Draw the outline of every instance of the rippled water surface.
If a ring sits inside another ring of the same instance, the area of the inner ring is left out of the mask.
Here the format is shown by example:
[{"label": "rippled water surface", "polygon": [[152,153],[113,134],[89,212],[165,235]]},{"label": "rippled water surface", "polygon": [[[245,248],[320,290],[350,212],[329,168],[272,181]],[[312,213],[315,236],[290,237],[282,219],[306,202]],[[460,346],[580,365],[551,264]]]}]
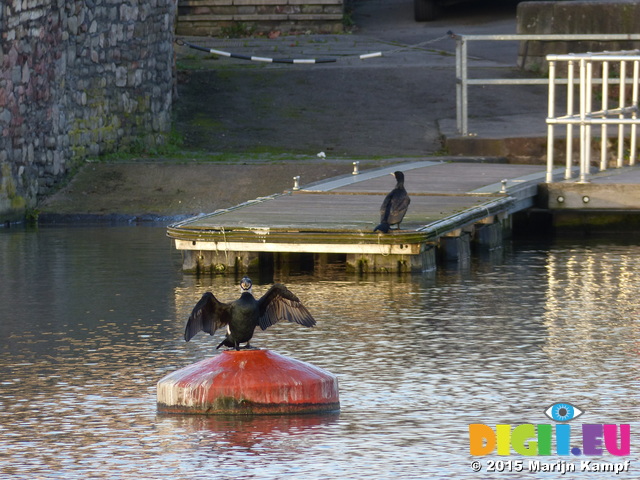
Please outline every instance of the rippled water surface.
[{"label": "rippled water surface", "polygon": [[[639,376],[640,330],[640,246],[600,241],[511,246],[463,266],[453,265],[424,275],[355,277],[336,271],[313,275],[275,275],[300,297],[319,322],[314,330],[282,323],[256,335],[252,344],[323,367],[339,377],[341,408],[340,414],[260,417],[165,416],[156,414],[156,383],[163,375],[215,353],[218,340],[202,333],[188,344],[181,339],[186,318],[203,291],[210,289],[222,300],[233,300],[239,293],[233,277],[199,278],[181,273],[179,256],[160,227],[49,227],[31,230],[0,228],[0,478],[24,479],[161,479],[283,479],[520,478],[522,473],[487,473],[489,460],[524,460],[521,455],[473,457],[469,454],[468,424],[554,424],[543,414],[547,406],[565,400],[585,411],[571,426],[579,431],[579,423],[631,423],[631,456],[590,457],[600,463],[631,461],[631,470],[615,478],[640,478],[640,387]],[[537,473],[544,478],[613,478],[611,474],[584,473],[571,475]],[[554,456],[536,459],[580,464],[580,458]],[[269,286],[254,280],[254,293],[262,294]],[[484,471],[474,474],[470,462],[480,460]]]}]

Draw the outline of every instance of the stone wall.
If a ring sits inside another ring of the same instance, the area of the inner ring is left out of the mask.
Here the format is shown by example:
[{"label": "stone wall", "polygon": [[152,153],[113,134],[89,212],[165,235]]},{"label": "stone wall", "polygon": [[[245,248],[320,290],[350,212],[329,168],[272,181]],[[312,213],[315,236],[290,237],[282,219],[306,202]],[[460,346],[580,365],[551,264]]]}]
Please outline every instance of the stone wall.
[{"label": "stone wall", "polygon": [[[524,2],[518,4],[517,17],[517,34],[640,34],[640,3],[636,0],[593,0],[591,1],[546,1]],[[527,41],[520,44],[518,64],[527,70],[546,73],[548,69],[546,54],[556,54],[627,50],[640,48],[640,42],[614,42],[580,41],[565,42],[553,41]]]},{"label": "stone wall", "polygon": [[217,36],[221,35],[240,36],[244,34],[263,33],[278,31],[286,34],[297,32],[328,33],[343,33],[343,0],[179,0],[178,7],[179,11],[176,32],[180,36]]},{"label": "stone wall", "polygon": [[85,158],[139,145],[155,145],[163,143],[170,129],[173,86],[173,45],[176,8],[174,0],[3,0],[0,9],[0,221],[14,220],[35,206],[39,196],[48,192]]}]

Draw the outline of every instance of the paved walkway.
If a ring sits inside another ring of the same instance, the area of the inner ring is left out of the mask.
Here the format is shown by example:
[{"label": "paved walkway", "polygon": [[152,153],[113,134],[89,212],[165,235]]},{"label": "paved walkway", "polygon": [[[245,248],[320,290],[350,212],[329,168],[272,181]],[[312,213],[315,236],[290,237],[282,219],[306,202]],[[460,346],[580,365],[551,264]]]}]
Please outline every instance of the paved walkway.
[{"label": "paved walkway", "polygon": [[[185,134],[186,143],[204,150],[234,152],[275,151],[314,155],[322,150],[332,157],[369,156],[384,157],[436,155],[443,153],[443,143],[451,154],[505,156],[509,149],[461,150],[462,144],[446,141],[458,136],[456,129],[455,74],[455,41],[446,33],[471,34],[516,33],[515,7],[472,4],[450,10],[437,21],[421,23],[413,21],[413,4],[411,0],[366,0],[353,3],[353,16],[358,27],[354,33],[338,35],[308,35],[238,39],[202,38],[184,38],[201,46],[233,54],[275,59],[334,59],[332,63],[294,65],[250,61],[211,55],[183,46],[177,49],[179,65],[189,68],[179,89],[180,99],[176,106],[178,129]],[[546,89],[528,86],[500,86],[496,87],[469,87],[469,128],[474,140],[530,137],[545,133]],[[517,59],[517,42],[477,42],[470,50],[470,70],[476,76],[513,75]]]}]

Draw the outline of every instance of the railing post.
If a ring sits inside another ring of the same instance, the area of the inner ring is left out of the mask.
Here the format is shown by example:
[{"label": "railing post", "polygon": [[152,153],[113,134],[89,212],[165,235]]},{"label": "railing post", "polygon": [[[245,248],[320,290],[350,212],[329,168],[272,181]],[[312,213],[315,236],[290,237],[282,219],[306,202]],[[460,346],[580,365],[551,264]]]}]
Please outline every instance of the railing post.
[{"label": "railing post", "polygon": [[554,137],[554,124],[549,120],[554,120],[555,114],[555,61],[549,61],[548,103],[547,139],[547,160],[546,183],[553,183],[553,169]]},{"label": "railing post", "polygon": [[456,36],[456,101],[457,123],[458,133],[464,136],[468,135],[468,102],[467,98],[468,92],[468,78],[467,43],[464,36]]},{"label": "railing post", "polygon": [[579,108],[580,130],[580,167],[579,182],[583,183],[587,183],[587,169],[585,165],[587,155],[586,116],[586,97],[587,93],[586,76],[586,62],[584,58],[580,58],[580,97]]},{"label": "railing post", "polygon": [[593,64],[590,58],[585,63],[586,70],[585,71],[585,95],[584,120],[586,121],[585,130],[585,161],[584,165],[585,171],[585,177],[580,181],[587,181],[586,176],[591,174],[592,142],[592,126],[591,122],[592,118],[592,84]]},{"label": "railing post", "polygon": [[462,45],[462,81],[463,79],[462,88],[462,134],[466,136],[469,134],[468,127],[468,43],[463,40]]},{"label": "railing post", "polygon": [[[573,146],[573,131],[574,127],[572,123],[568,123],[566,127],[566,148],[565,171],[564,179],[572,179]],[[574,69],[574,61],[569,59],[567,69],[567,77],[568,81],[567,86],[567,116],[569,117],[573,116],[574,101],[574,78],[575,74]]]},{"label": "railing post", "polygon": [[[634,109],[632,115],[632,119],[637,119],[639,95],[640,69],[640,61],[636,60],[635,59],[633,67],[633,76],[632,99],[632,106]],[[634,121],[631,126],[630,143],[630,165],[635,165],[637,152],[637,125]]]},{"label": "railing post", "polygon": [[456,89],[456,127],[459,134],[463,133],[462,132],[462,119],[461,96],[461,76],[462,72],[461,61],[461,40],[460,36],[455,36],[456,48],[456,81],[455,85]]},{"label": "railing post", "polygon": [[[623,108],[626,101],[625,97],[626,77],[626,61],[620,61],[620,72],[619,95],[619,105],[620,111],[619,118],[623,120],[624,116]],[[623,166],[624,158],[624,124],[620,123],[618,127],[618,141],[617,164],[617,168],[621,168]]]},{"label": "railing post", "polygon": [[[602,64],[602,111],[605,116],[608,109],[608,105],[609,65],[609,61],[604,61]],[[601,146],[600,167],[600,171],[603,171],[607,169],[607,154],[608,126],[604,122],[601,126]]]}]

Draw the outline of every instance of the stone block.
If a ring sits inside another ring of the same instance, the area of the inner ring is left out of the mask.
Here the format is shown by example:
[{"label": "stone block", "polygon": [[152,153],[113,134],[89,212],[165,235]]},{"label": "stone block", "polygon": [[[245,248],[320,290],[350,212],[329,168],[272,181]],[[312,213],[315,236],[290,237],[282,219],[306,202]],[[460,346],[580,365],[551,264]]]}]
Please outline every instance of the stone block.
[{"label": "stone block", "polygon": [[249,14],[243,15],[237,14],[239,15],[234,15],[233,20],[243,22],[263,22],[267,21],[276,22],[285,21],[288,19],[288,15],[284,14]]},{"label": "stone block", "polygon": [[300,9],[300,13],[307,15],[311,15],[322,14],[323,12],[323,6],[321,5],[301,5]]},{"label": "stone block", "polygon": [[240,6],[252,5],[255,6],[278,5],[281,5],[285,3],[284,0],[233,0],[233,5]]},{"label": "stone block", "polygon": [[260,10],[266,7],[257,7],[253,5],[245,5],[241,6],[235,7],[235,11],[233,14],[235,20],[239,16],[245,16],[257,14],[263,14],[263,13],[267,14],[272,12]]}]

